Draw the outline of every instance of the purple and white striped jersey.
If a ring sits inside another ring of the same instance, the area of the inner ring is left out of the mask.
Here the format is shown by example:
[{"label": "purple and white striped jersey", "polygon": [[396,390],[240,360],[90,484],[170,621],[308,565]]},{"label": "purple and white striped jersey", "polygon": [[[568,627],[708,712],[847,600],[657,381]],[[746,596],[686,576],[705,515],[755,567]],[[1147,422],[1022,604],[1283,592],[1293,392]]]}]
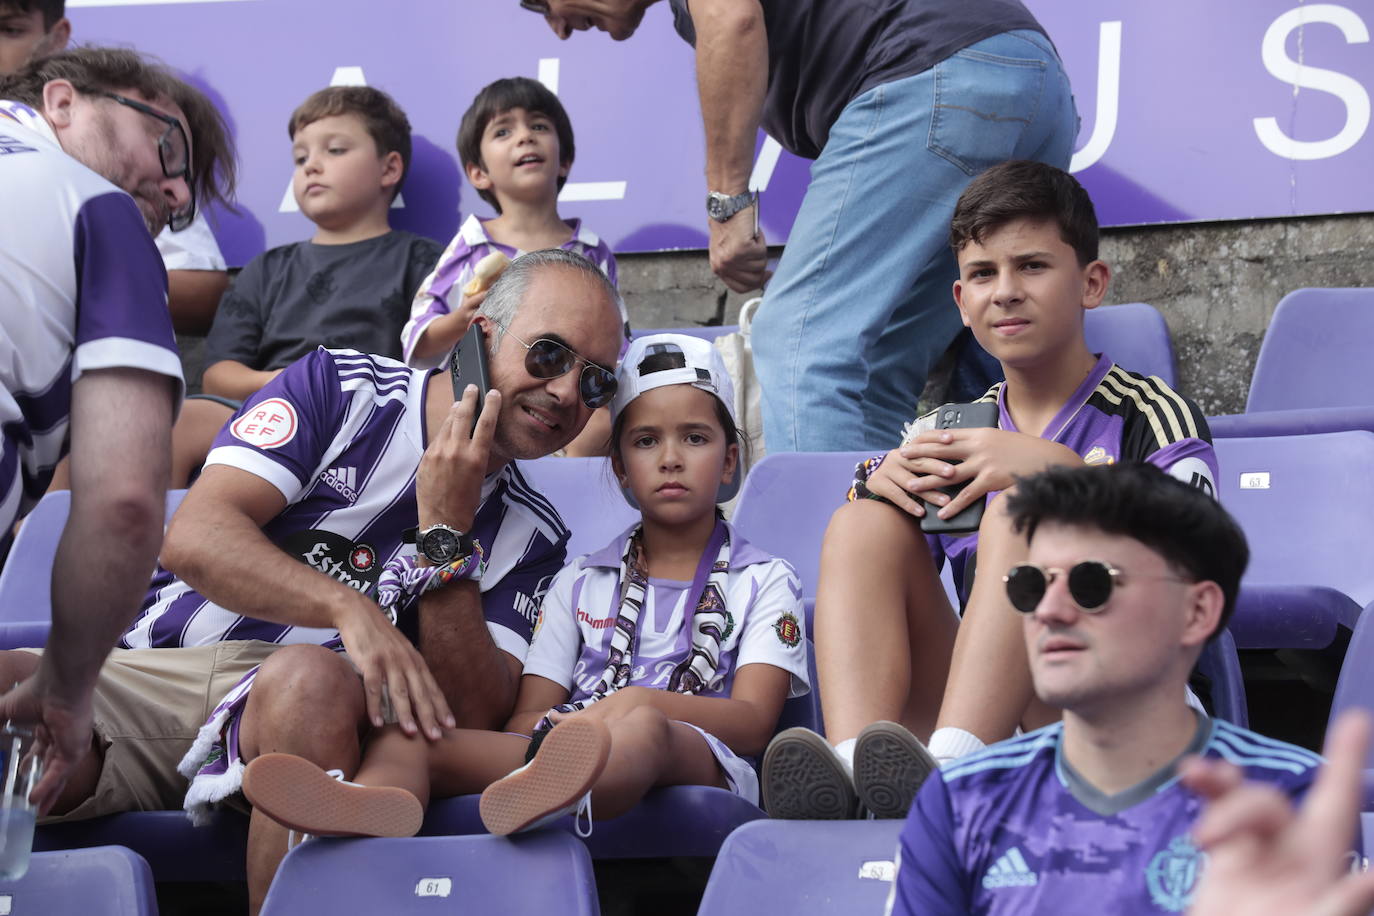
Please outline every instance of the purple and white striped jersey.
[{"label": "purple and white striped jersey", "polygon": [[[419,368],[434,368],[443,364],[448,355],[427,359],[414,356],[414,350],[424,329],[434,320],[453,311],[459,304],[463,288],[472,279],[476,264],[492,252],[499,251],[513,259],[524,253],[510,246],[498,243],[488,237],[482,221],[470,214],[440,257],[434,269],[422,283],[412,302],[410,317],[403,329],[401,339],[404,360],[410,365]],[[560,247],[586,257],[602,269],[613,285],[617,283],[616,263],[609,246],[577,219],[568,221],[574,235]],[[628,314],[622,302],[621,307],[622,320],[628,337]]]},{"label": "purple and white striped jersey", "polygon": [[4,532],[40,498],[67,446],[72,387],[86,371],[130,367],[168,376],[182,389],[181,366],[167,306],[166,280],[162,262],[139,209],[129,195],[63,151],[45,120],[26,104],[0,100],[0,193],[4,215],[0,220],[0,532]]},{"label": "purple and white striped jersey", "polygon": [[[425,441],[424,397],[430,372],[410,369],[394,360],[353,351],[320,349],[296,362],[246,402],[219,435],[205,464],[237,467],[272,483],[288,501],[286,507],[262,528],[269,541],[324,574],[371,596],[386,561],[415,546],[402,544],[403,531],[416,525],[415,478]],[[513,462],[486,478],[471,533],[485,548],[487,567],[480,584],[484,612],[496,646],[523,661],[544,587],[564,562],[568,532],[552,505],[529,486]],[[193,646],[238,639],[324,644],[338,636],[334,630],[290,626],[242,616],[207,600],[185,583],[159,567],[142,612],[119,643],[128,648]],[[397,624],[414,638],[415,620],[403,618]]]},{"label": "purple and white striped jersey", "polygon": [[[934,771],[919,792],[900,836],[898,869],[889,913],[916,916],[1029,914],[1153,916],[1186,911],[1207,860],[1188,835],[1202,808],[1202,799],[1178,781],[1172,763],[1144,782],[1114,795],[1106,795],[1078,775],[1063,757],[1061,722],[993,746]],[[1218,720],[1200,719],[1198,731],[1186,752],[1225,759],[1242,768],[1247,779],[1270,783],[1296,803],[1308,790],[1322,759],[1309,751]]]}]

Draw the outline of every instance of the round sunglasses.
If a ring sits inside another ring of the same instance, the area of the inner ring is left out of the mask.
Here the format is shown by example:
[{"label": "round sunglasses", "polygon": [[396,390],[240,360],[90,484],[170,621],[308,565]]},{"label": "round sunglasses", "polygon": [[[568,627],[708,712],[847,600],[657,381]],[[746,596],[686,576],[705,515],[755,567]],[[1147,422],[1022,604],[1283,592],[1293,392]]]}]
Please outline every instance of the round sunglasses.
[{"label": "round sunglasses", "polygon": [[[1067,570],[1067,585],[1070,596],[1079,609],[1087,613],[1101,613],[1108,601],[1122,571],[1106,562],[1086,559]],[[1046,569],[1030,562],[1014,565],[1002,578],[1007,597],[1015,610],[1028,615],[1035,612],[1051,583],[1059,576],[1065,574],[1065,570],[1054,568]],[[1189,581],[1176,576],[1160,575],[1137,575],[1136,578],[1184,582]]]},{"label": "round sunglasses", "polygon": [[565,375],[580,363],[582,367],[578,377],[578,387],[581,400],[591,410],[607,405],[613,399],[618,385],[613,371],[588,360],[559,342],[548,338],[540,338],[528,343],[503,326],[503,331],[514,339],[526,349],[525,369],[532,377],[542,380],[549,380]]}]

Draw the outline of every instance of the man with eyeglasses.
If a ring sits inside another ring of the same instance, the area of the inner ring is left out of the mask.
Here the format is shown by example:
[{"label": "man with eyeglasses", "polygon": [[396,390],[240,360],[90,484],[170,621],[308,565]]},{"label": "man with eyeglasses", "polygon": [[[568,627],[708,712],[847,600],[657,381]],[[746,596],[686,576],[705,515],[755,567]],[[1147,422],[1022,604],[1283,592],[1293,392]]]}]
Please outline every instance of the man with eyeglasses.
[{"label": "man with eyeglasses", "polygon": [[1036,695],[1063,713],[1062,721],[960,759],[932,773],[919,791],[901,835],[899,865],[890,912],[900,914],[1148,914],[1185,912],[1207,864],[1190,835],[1205,801],[1178,781],[1178,766],[1188,754],[1225,760],[1241,768],[1247,779],[1270,783],[1296,801],[1306,792],[1321,761],[1316,754],[1207,716],[1184,703],[1185,684],[1206,643],[1224,627],[1233,609],[1249,551],[1239,526],[1211,496],[1144,462],[1108,466],[1052,469],[1023,480],[1006,503],[1014,528],[1029,541],[1029,558],[1005,571],[1003,582],[1008,602],[1020,614]]},{"label": "man with eyeglasses", "polygon": [[196,196],[213,200],[232,192],[234,164],[222,118],[204,95],[133,51],[90,47],[48,56],[0,78],[0,323],[0,550],[4,554],[13,523],[37,503],[63,454],[71,455],[71,512],[53,566],[52,630],[42,662],[32,654],[2,684],[24,683],[0,700],[0,718],[40,722],[48,769],[34,799],[47,808],[90,747],[92,684],[106,655],[138,606],[161,542],[171,423],[183,391],[181,367],[169,317],[165,274],[150,234],[192,215]]},{"label": "man with eyeglasses", "polygon": [[[80,818],[120,810],[186,806],[195,816],[219,801],[236,802],[241,766],[261,752],[287,751],[349,776],[358,763],[360,727],[391,722],[418,741],[437,739],[443,726],[497,727],[509,714],[543,589],[564,562],[568,531],[553,506],[528,484],[513,460],[546,456],[569,442],[616,390],[612,370],[622,335],[617,293],[595,265],[572,252],[533,251],[513,262],[493,286],[474,322],[486,332],[491,392],[456,382],[448,370],[412,370],[397,361],[346,350],[319,350],[297,362],[249,399],[224,429],[171,524],[145,607],[105,666],[97,688],[97,735],[103,747],[59,801],[56,810]],[[248,860],[251,901],[259,905],[287,843],[286,830],[254,815]],[[0,652],[0,676],[7,677],[31,655]]]}]

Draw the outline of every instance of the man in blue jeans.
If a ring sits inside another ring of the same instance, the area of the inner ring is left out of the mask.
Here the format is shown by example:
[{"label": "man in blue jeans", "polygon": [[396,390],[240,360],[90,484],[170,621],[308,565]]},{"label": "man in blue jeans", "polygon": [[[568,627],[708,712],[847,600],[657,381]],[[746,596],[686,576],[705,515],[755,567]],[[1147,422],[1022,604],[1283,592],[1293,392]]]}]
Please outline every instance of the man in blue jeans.
[{"label": "man in blue jeans", "polygon": [[[960,324],[947,302],[957,273],[946,239],[956,198],[975,174],[1005,159],[1032,159],[1067,168],[1078,124],[1068,81],[1052,44],[1020,0],[670,0],[677,32],[696,47],[697,74],[707,148],[708,220],[712,269],[740,293],[763,285],[767,258],[764,235],[757,228],[757,200],[747,190],[760,125],[787,150],[813,160],[812,180],[753,329],[768,451],[837,450],[885,447],[912,416],[929,368],[955,338]],[[543,13],[560,38],[595,26],[620,41],[633,34],[651,0],[522,0],[522,7]],[[987,380],[979,379],[969,389],[981,392]]]}]

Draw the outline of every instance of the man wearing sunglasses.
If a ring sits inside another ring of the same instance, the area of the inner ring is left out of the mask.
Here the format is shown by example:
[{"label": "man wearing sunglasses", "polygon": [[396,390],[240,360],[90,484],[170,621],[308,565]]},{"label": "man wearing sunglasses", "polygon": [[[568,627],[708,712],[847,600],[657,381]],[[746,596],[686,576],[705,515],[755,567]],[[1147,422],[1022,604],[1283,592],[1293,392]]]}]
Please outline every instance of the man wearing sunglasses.
[{"label": "man wearing sunglasses", "polygon": [[1005,571],[1003,581],[1011,614],[1020,614],[1036,695],[1063,713],[1063,721],[965,757],[934,772],[919,791],[901,836],[892,912],[900,914],[1155,914],[1186,911],[1207,863],[1189,835],[1205,801],[1178,781],[1177,766],[1188,754],[1225,760],[1242,768],[1246,778],[1272,784],[1295,801],[1305,793],[1321,760],[1316,754],[1204,715],[1185,703],[1185,683],[1205,644],[1227,623],[1249,555],[1243,533],[1217,501],[1153,466],[1141,463],[1087,468],[1056,468],[1024,480],[1007,502],[1015,529],[1029,540],[1029,558]]},{"label": "man wearing sunglasses", "polygon": [[50,805],[78,760],[90,749],[91,687],[102,661],[139,604],[161,542],[171,423],[182,393],[181,366],[168,313],[166,276],[149,232],[190,215],[197,195],[206,200],[229,195],[235,166],[222,118],[203,94],[131,50],[84,48],[43,57],[0,79],[0,280],[0,553],[6,550],[9,531],[42,494],[60,457],[70,454],[72,507],[54,562],[50,652],[29,658],[3,685],[37,674],[0,700],[0,718],[43,722],[48,771],[35,794],[41,805]]},{"label": "man wearing sunglasses", "polygon": [[[290,366],[249,400],[221,432],[201,474],[172,521],[144,611],[125,634],[97,682],[97,731],[105,752],[70,783],[55,810],[72,817],[186,805],[192,812],[235,797],[240,766],[261,752],[288,751],[349,775],[358,764],[360,731],[391,722],[418,741],[438,739],[443,727],[496,727],[508,718],[542,590],[564,563],[567,529],[550,503],[528,485],[512,459],[536,459],[567,445],[615,391],[613,366],[622,336],[618,294],[595,265],[574,253],[557,250],[530,253],[514,261],[492,287],[475,321],[486,333],[491,391],[482,392],[444,370],[410,370],[399,362],[346,350],[318,350]],[[254,815],[248,860],[250,898],[257,907],[287,846],[287,831]],[[0,653],[0,677],[34,664],[26,653]]]}]

